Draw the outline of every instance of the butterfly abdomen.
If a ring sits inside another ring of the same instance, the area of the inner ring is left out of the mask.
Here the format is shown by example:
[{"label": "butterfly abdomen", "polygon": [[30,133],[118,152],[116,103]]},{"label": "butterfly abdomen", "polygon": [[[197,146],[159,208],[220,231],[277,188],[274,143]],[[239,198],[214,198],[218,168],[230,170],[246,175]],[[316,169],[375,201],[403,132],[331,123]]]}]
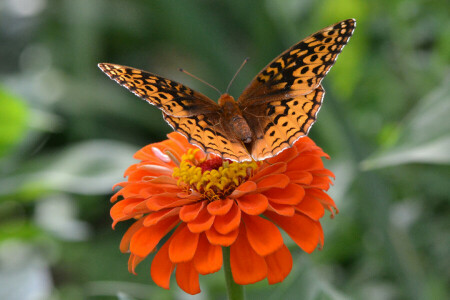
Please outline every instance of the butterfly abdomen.
[{"label": "butterfly abdomen", "polygon": [[240,109],[233,97],[228,94],[223,94],[219,100],[219,104],[222,108],[226,123],[237,138],[244,143],[251,143],[253,135],[252,132]]}]

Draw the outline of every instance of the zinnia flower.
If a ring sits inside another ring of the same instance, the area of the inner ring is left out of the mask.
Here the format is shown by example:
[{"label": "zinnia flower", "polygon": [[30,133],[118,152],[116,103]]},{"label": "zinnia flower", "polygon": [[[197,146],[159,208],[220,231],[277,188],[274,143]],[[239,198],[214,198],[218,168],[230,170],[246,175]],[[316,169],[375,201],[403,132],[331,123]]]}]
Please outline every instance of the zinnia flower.
[{"label": "zinnia flower", "polygon": [[333,209],[337,210],[334,202],[325,192],[330,186],[333,173],[324,167],[320,157],[328,157],[310,138],[304,137],[298,140],[294,146],[265,161],[237,163],[212,155],[206,155],[190,144],[181,134],[171,133],[168,140],[146,146],[135,154],[135,158],[142,161],[129,167],[125,173],[128,181],[117,184],[123,188],[110,199],[115,201],[121,198],[112,208],[113,228],[118,221],[135,219],[120,243],[120,251],[129,253],[129,271],[135,273],[136,266],[152,252],[157,251],[151,264],[151,277],[158,286],[168,289],[171,275],[175,269],[176,280],[181,289],[190,294],[200,293],[199,274],[205,275],[219,271],[223,264],[222,247],[230,247],[230,260],[232,276],[235,282],[242,285],[255,283],[266,278],[270,284],[281,282],[290,273],[293,261],[290,252],[284,243],[279,228],[283,229],[297,245],[307,253],[313,252],[318,246],[322,247],[324,239],[322,227],[319,221],[327,208],[334,215]]}]

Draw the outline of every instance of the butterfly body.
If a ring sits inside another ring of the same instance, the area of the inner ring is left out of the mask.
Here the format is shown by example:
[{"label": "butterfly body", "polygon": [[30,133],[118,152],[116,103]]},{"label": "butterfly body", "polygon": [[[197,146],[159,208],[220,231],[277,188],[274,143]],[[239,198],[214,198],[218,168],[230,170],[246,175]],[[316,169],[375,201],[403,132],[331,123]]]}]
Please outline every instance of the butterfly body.
[{"label": "butterfly body", "polygon": [[241,111],[237,103],[231,95],[224,93],[219,99],[219,105],[222,109],[223,115],[225,120],[225,124],[230,127],[230,130],[234,133],[235,137],[241,141],[246,144],[251,143],[253,135],[251,130],[247,122],[243,116]]},{"label": "butterfly body", "polygon": [[160,109],[166,122],[176,131],[186,136],[189,142],[196,145],[206,152],[216,154],[224,158],[236,161],[262,160],[273,156],[290,147],[300,138],[306,136],[316,120],[325,92],[321,83],[353,33],[356,23],[355,19],[347,19],[325,28],[300,41],[277,57],[262,70],[248,85],[236,101],[228,94],[222,94],[218,103],[186,86],[157,75],[130,67],[106,63],[99,64],[100,69],[112,79],[149,103]]}]

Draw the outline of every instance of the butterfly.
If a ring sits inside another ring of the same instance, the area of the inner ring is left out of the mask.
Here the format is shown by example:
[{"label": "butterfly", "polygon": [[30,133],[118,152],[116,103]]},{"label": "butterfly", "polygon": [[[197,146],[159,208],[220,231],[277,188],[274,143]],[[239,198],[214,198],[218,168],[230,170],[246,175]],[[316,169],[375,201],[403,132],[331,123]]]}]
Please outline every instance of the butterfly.
[{"label": "butterfly", "polygon": [[176,82],[154,74],[133,68],[115,64],[105,63],[98,64],[99,68],[112,79],[146,101],[160,109],[166,122],[176,131],[184,135],[190,143],[196,145],[204,151],[235,161],[265,160],[292,146],[298,139],[307,135],[316,118],[324,97],[325,91],[321,84],[322,80],[335,62],[339,54],[352,36],[356,23],[355,19],[347,19],[318,31],[294,45],[273,60],[253,79],[236,101],[229,93],[222,94],[217,103],[204,95]]}]

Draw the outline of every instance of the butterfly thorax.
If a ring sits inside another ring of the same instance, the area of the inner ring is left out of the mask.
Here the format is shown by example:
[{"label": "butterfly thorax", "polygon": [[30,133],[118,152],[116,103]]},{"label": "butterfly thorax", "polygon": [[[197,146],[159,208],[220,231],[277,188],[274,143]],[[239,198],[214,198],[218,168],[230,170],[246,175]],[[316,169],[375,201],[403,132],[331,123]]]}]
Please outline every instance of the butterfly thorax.
[{"label": "butterfly thorax", "polygon": [[237,138],[244,143],[251,143],[253,135],[251,130],[246,120],[243,116],[241,111],[237,103],[231,95],[225,93],[220,97],[218,102],[222,109],[225,120],[226,123]]}]

